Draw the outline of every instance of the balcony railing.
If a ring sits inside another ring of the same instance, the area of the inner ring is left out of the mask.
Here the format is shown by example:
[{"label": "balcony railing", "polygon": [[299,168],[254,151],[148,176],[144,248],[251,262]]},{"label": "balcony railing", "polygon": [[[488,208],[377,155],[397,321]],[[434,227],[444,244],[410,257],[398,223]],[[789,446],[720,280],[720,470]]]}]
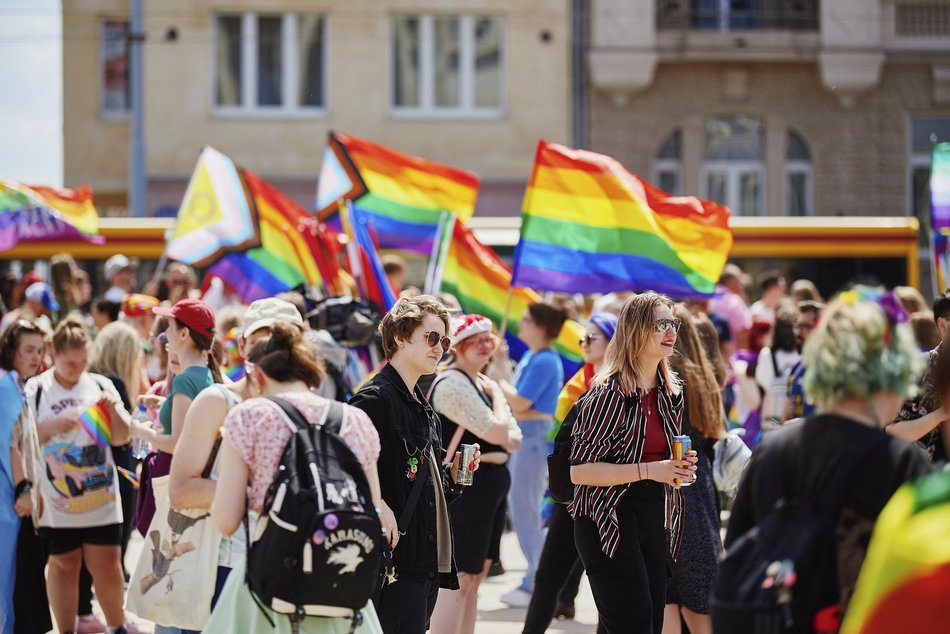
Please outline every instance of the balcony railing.
[{"label": "balcony railing", "polygon": [[950,2],[944,1],[918,1],[897,2],[895,6],[895,35],[899,37],[923,38],[944,37],[950,36]]},{"label": "balcony railing", "polygon": [[775,30],[802,31],[817,31],[819,26],[819,13],[818,0],[657,0],[657,29],[662,30],[696,30],[719,31]]}]

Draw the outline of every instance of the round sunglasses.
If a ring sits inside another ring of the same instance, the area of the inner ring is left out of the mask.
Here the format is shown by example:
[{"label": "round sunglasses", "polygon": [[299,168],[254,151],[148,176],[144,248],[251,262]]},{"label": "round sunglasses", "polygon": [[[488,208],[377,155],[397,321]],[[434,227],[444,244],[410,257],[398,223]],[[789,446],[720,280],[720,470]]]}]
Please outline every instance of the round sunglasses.
[{"label": "round sunglasses", "polygon": [[444,352],[448,352],[451,346],[451,340],[449,337],[441,335],[438,331],[429,331],[422,334],[424,335],[427,344],[430,348],[434,347],[440,343]]},{"label": "round sunglasses", "polygon": [[665,318],[655,320],[655,325],[657,332],[664,333],[672,328],[677,333],[682,325],[681,320],[675,318],[671,319]]}]

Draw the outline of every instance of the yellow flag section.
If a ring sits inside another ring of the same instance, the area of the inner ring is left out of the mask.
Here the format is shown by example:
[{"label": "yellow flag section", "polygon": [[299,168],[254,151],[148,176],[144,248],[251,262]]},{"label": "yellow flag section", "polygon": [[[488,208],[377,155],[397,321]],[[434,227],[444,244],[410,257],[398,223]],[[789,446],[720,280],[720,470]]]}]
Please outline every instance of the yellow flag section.
[{"label": "yellow flag section", "polygon": [[902,486],[893,496],[878,518],[865,560],[841,630],[842,634],[878,634],[947,632],[950,627],[950,541],[947,537],[950,532],[950,471],[943,470]]},{"label": "yellow flag section", "polygon": [[198,266],[205,266],[216,261],[225,253],[242,251],[260,244],[256,207],[250,197],[239,167],[227,156],[210,147],[205,147],[200,156],[181,205],[173,232],[166,248],[166,253],[169,258]]}]

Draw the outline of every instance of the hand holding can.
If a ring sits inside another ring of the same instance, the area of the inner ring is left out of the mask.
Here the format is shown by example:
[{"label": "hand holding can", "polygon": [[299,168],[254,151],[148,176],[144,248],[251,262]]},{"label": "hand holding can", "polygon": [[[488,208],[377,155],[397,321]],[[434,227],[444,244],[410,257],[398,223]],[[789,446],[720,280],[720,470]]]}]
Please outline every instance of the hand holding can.
[{"label": "hand holding can", "polygon": [[[691,438],[684,435],[682,436],[674,436],[672,445],[673,457],[674,460],[686,460],[689,453],[692,449],[691,444]],[[674,480],[675,485],[682,487],[692,485],[692,479],[676,478]]]}]

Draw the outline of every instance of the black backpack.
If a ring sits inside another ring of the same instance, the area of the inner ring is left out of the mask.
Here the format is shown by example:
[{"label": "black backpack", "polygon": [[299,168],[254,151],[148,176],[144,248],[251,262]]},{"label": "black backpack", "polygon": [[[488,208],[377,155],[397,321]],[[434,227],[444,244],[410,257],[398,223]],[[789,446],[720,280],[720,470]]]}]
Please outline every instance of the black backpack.
[{"label": "black backpack", "polygon": [[256,531],[258,537],[252,540],[249,531],[246,580],[254,598],[276,612],[289,615],[294,629],[305,616],[346,617],[353,619],[351,632],[362,622],[361,610],[370,599],[378,583],[385,543],[381,524],[375,511],[367,479],[359,462],[340,436],[344,410],[340,403],[332,401],[320,425],[311,425],[292,404],[282,398],[271,398],[274,407],[279,409],[294,433],[287,443],[273,481],[265,497],[264,510]]},{"label": "black backpack", "polygon": [[572,430],[586,392],[575,403],[569,411],[556,435],[552,453],[548,455],[547,461],[549,476],[549,489],[551,497],[557,502],[563,504],[569,504],[573,501],[575,488],[570,475],[570,456],[572,445]]},{"label": "black backpack", "polygon": [[[867,460],[873,449],[886,442],[888,437],[883,433],[865,442],[832,469],[829,477],[821,480],[823,487],[820,491],[803,492],[793,496],[786,493],[760,521],[731,545],[721,563],[712,602],[713,632],[733,634],[804,634],[813,632],[815,615],[829,608],[833,610],[841,601],[837,570],[838,555],[836,530],[845,497],[850,492],[861,463]],[[764,468],[756,477],[765,480],[803,472],[799,466],[804,458],[801,429],[789,431],[782,443],[767,444],[758,450],[767,452],[760,458]]]}]

